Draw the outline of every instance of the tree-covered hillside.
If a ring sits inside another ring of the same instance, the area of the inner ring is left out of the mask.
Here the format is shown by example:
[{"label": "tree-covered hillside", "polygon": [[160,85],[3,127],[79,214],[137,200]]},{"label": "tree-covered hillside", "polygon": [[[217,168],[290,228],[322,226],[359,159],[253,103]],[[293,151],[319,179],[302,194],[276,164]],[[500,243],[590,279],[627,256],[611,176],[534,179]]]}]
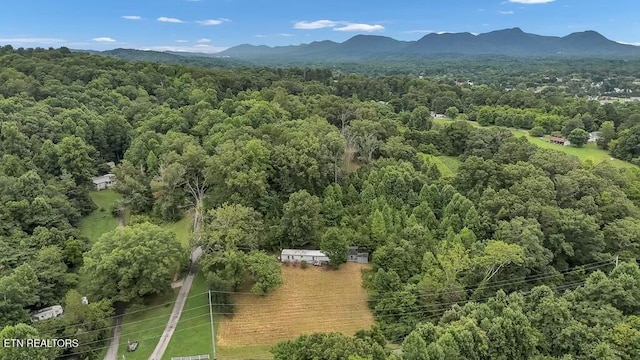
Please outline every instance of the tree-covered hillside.
[{"label": "tree-covered hillside", "polygon": [[[429,77],[344,75],[320,68],[204,68],[126,61],[57,49],[0,49],[0,274],[0,337],[80,338],[81,346],[64,352],[97,358],[109,335],[114,302],[128,307],[169,289],[174,275],[183,271],[188,260],[173,234],[155,225],[193,215],[194,244],[206,250],[199,266],[224,313],[233,312],[232,294],[247,288],[257,294],[267,294],[283,283],[274,253],[284,248],[326,249],[333,256],[332,265],[338,267],[349,244],[369,252],[372,267],[364,282],[377,326],[349,337],[338,334],[310,335],[274,347],[275,359],[367,359],[635,359],[639,357],[640,273],[635,261],[640,255],[640,170],[634,165],[619,169],[608,162],[593,164],[558,150],[540,148],[510,131],[517,128],[555,135],[602,131],[598,145],[616,158],[640,164],[640,103],[601,104],[551,86],[541,91],[502,88],[496,85],[462,85]],[[108,172],[110,160],[116,163],[117,190],[134,221],[125,228],[108,232],[93,244],[79,233],[79,220],[95,208],[88,195],[92,177]],[[31,311],[58,304],[65,306],[64,317],[28,324]],[[455,159],[460,163],[453,176],[442,176],[435,159]],[[59,349],[40,349],[29,358],[53,359],[62,353]],[[402,354],[390,352],[388,344],[402,344]],[[449,120],[435,122],[431,114],[447,114]],[[89,308],[77,303],[80,296],[90,297]],[[0,348],[0,358],[12,359],[10,350]]]}]

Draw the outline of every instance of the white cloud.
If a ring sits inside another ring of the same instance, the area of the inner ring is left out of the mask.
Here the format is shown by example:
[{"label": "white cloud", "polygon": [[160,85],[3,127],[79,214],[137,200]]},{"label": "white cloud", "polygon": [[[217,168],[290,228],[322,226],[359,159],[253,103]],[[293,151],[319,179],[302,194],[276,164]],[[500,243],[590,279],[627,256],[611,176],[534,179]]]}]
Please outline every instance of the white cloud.
[{"label": "white cloud", "polygon": [[165,45],[157,46],[141,47],[138,49],[145,50],[162,51],[185,52],[210,53],[215,53],[223,51],[229,48],[227,47],[219,47],[206,44],[199,44],[192,46],[181,46]]},{"label": "white cloud", "polygon": [[364,32],[368,32],[381,31],[385,28],[381,25],[375,24],[377,25],[363,24],[347,24],[347,25],[337,28],[332,29],[335,31],[343,31]]},{"label": "white cloud", "polygon": [[308,30],[313,29],[319,29],[323,28],[334,27],[338,25],[338,22],[333,21],[329,20],[318,20],[310,22],[306,21],[301,21],[294,23],[294,28],[297,29],[304,29]]},{"label": "white cloud", "polygon": [[207,43],[211,42],[211,40],[207,38],[203,38],[196,41],[198,43]]},{"label": "white cloud", "polygon": [[100,37],[96,38],[91,39],[96,42],[116,42],[116,40],[112,38],[108,37]]},{"label": "white cloud", "polygon": [[285,33],[279,33],[278,36],[286,37],[290,37],[294,36],[293,34]]},{"label": "white cloud", "polygon": [[254,36],[260,38],[265,38],[269,36],[267,35],[262,34],[258,34]]},{"label": "white cloud", "polygon": [[541,4],[554,2],[556,0],[509,0],[507,1],[511,3],[528,4]]},{"label": "white cloud", "polygon": [[122,19],[131,20],[141,20],[141,16],[131,15],[126,15],[121,17]]},{"label": "white cloud", "polygon": [[219,25],[223,23],[223,22],[227,22],[231,20],[225,18],[221,18],[219,19],[212,19],[196,21],[198,24],[208,26],[215,25]]},{"label": "white cloud", "polygon": [[160,17],[156,19],[158,20],[156,21],[171,23],[183,23],[185,22],[181,20],[176,18],[166,17]]},{"label": "white cloud", "polygon": [[629,42],[617,41],[617,43],[625,45],[639,46],[640,48],[640,42]]},{"label": "white cloud", "polygon": [[180,39],[181,40],[176,40],[176,42],[181,43],[186,43],[190,42],[188,40],[184,40]]},{"label": "white cloud", "polygon": [[512,11],[499,11],[499,13],[505,15],[510,15],[515,13]]},{"label": "white cloud", "polygon": [[53,38],[48,38],[26,37],[16,37],[14,38],[0,38],[0,43],[10,44],[31,43],[51,44],[60,43],[64,43],[67,41],[63,39]]}]

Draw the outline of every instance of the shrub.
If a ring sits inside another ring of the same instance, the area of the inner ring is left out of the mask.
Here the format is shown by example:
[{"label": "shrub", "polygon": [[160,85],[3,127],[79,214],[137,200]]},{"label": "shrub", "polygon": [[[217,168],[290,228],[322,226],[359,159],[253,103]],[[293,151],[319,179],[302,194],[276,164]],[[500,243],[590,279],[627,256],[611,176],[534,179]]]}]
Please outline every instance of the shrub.
[{"label": "shrub", "polygon": [[543,127],[539,126],[536,126],[529,131],[530,136],[536,137],[540,137],[543,136],[545,131]]},{"label": "shrub", "polygon": [[308,262],[304,260],[302,260],[301,263],[301,267],[302,269],[306,269],[308,266]]}]

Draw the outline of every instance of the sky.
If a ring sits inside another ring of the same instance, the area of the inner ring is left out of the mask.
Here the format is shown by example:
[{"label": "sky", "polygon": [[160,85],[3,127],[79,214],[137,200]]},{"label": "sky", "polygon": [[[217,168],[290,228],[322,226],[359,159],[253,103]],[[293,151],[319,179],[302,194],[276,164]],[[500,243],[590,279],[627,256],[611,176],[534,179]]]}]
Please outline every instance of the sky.
[{"label": "sky", "polygon": [[84,0],[5,0],[0,17],[0,45],[10,44],[15,47],[67,47],[73,49],[106,50],[116,48],[126,48],[214,53],[239,44],[247,44],[277,46],[306,43],[323,40],[344,41],[357,34],[369,34],[386,36],[401,40],[416,40],[431,32],[469,32],[475,34],[519,26],[525,32],[543,35],[564,36],[574,32],[595,30],[612,40],[640,46],[640,1],[634,0],[360,0]]}]

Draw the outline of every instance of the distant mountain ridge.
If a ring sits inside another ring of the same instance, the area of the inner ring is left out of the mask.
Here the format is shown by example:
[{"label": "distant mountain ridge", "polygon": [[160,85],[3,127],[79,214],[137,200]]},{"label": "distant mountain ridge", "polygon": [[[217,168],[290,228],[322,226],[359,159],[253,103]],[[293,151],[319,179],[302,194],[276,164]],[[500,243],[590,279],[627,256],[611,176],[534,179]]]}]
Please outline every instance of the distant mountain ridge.
[{"label": "distant mountain ridge", "polygon": [[520,57],[577,56],[591,57],[632,58],[640,57],[640,47],[618,43],[608,39],[594,31],[577,32],[563,37],[538,35],[526,33],[519,28],[512,28],[475,35],[470,33],[430,33],[416,41],[402,41],[380,35],[357,35],[344,42],[322,41],[305,44],[273,47],[244,44],[230,48],[214,55],[244,60],[315,61],[354,61],[378,59],[401,59],[407,57],[442,55],[500,55]]}]

